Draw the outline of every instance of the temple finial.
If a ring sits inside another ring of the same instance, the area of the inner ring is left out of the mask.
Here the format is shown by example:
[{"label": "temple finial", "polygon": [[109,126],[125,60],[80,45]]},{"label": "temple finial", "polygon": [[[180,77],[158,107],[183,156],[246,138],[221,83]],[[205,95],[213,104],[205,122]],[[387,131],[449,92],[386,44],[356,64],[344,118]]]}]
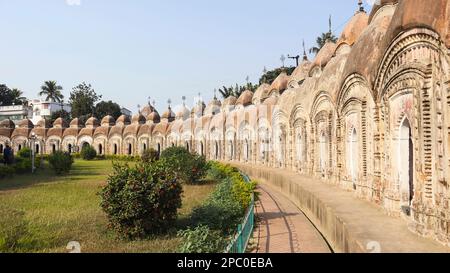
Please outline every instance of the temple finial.
[{"label": "temple finial", "polygon": [[363,4],[363,1],[361,0],[358,1],[359,8],[359,12],[365,12]]},{"label": "temple finial", "polygon": [[183,106],[185,106],[186,96],[182,96]]},{"label": "temple finial", "polygon": [[306,54],[305,42],[303,38],[303,60],[306,61],[308,60],[307,53]]}]

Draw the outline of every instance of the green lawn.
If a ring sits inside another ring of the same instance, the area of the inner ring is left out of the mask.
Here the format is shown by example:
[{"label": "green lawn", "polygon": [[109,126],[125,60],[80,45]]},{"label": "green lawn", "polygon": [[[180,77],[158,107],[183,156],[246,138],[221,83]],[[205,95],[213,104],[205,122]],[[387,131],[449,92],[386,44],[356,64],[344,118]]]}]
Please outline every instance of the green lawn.
[{"label": "green lawn", "polygon": [[[112,171],[112,165],[110,161],[93,161],[89,162],[78,160],[74,165],[70,175],[61,177],[56,176],[46,167],[35,175],[26,175],[0,180],[0,207],[9,208],[25,212],[23,217],[27,225],[27,237],[31,248],[21,250],[27,252],[67,252],[66,247],[69,241],[76,241],[81,243],[82,252],[123,252],[127,253],[142,252],[176,252],[179,242],[175,235],[176,227],[166,234],[145,240],[137,241],[129,241],[118,239],[115,233],[107,228],[107,219],[100,207],[100,198],[97,194],[105,184],[107,175]],[[177,227],[182,228],[193,207],[200,204],[212,191],[214,187],[213,183],[200,186],[184,185],[183,206],[181,210]],[[8,225],[8,216],[5,210],[0,210],[0,216]]]}]

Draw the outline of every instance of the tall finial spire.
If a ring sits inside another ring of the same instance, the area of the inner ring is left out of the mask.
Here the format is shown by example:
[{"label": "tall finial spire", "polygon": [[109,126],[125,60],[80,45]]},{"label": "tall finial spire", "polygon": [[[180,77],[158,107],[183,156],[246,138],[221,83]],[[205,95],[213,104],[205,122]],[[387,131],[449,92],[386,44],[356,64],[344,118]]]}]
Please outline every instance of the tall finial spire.
[{"label": "tall finial spire", "polygon": [[186,100],[186,96],[182,96],[183,106],[187,105],[185,104]]},{"label": "tall finial spire", "polygon": [[305,42],[303,38],[303,44],[302,42],[303,48],[303,60],[305,61],[309,60],[308,59],[306,51]]},{"label": "tall finial spire", "polygon": [[167,102],[168,104],[168,108],[170,109],[171,108],[171,104],[172,102],[170,98],[169,98]]},{"label": "tall finial spire", "polygon": [[141,105],[139,104],[137,106],[139,116],[141,113]]},{"label": "tall finial spire", "polygon": [[363,4],[363,1],[361,0],[358,1],[359,8],[359,12],[365,12]]},{"label": "tall finial spire", "polygon": [[217,89],[214,89],[214,100],[217,100]]}]

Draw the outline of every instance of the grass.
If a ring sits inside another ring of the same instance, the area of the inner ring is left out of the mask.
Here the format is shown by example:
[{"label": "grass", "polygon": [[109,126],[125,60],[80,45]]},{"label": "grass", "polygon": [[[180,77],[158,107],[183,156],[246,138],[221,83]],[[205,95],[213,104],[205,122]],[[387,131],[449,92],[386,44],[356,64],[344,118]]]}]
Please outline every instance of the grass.
[{"label": "grass", "polygon": [[[113,231],[109,230],[106,216],[100,208],[100,198],[97,194],[104,185],[107,177],[112,169],[111,161],[85,161],[77,160],[69,176],[56,176],[47,168],[42,169],[35,175],[22,175],[0,180],[0,216],[4,224],[16,224],[18,217],[8,217],[8,210],[2,210],[1,208],[12,208],[23,212],[23,219],[27,224],[27,249],[19,249],[19,251],[26,252],[52,253],[67,252],[66,247],[69,242],[76,241],[80,243],[82,252],[92,253],[147,253],[176,252],[180,242],[176,237],[176,229],[165,234],[144,240],[136,241],[130,241],[119,239]],[[184,186],[183,206],[179,213],[178,229],[185,227],[187,218],[194,207],[202,203],[213,190],[215,183],[208,183],[199,186],[189,185]]]}]

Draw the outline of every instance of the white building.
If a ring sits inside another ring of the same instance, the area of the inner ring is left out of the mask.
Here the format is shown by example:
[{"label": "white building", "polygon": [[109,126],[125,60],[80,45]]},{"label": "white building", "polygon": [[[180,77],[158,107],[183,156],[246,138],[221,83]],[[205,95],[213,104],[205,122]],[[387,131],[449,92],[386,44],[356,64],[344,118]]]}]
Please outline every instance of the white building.
[{"label": "white building", "polygon": [[28,106],[20,105],[10,105],[8,106],[0,106],[0,121],[7,119],[9,119],[16,123],[17,122],[32,116],[32,108]]},{"label": "white building", "polygon": [[51,102],[46,101],[38,99],[34,99],[29,101],[29,105],[32,109],[32,113],[33,114],[29,115],[29,119],[35,124],[44,118],[50,118],[53,113],[56,112],[60,111],[62,109],[69,113],[71,112],[71,107],[70,105],[65,103]]}]

